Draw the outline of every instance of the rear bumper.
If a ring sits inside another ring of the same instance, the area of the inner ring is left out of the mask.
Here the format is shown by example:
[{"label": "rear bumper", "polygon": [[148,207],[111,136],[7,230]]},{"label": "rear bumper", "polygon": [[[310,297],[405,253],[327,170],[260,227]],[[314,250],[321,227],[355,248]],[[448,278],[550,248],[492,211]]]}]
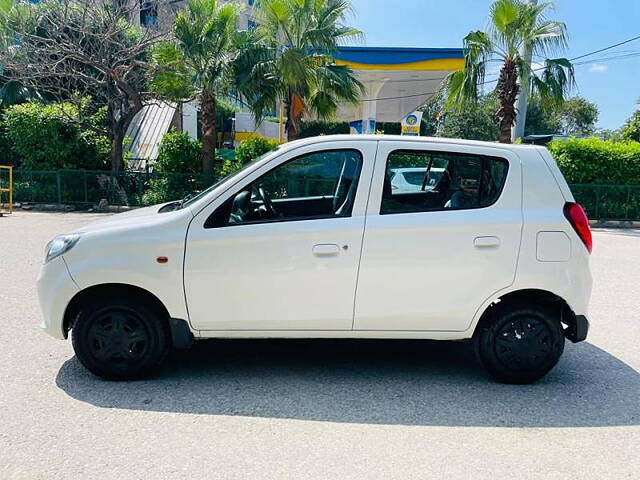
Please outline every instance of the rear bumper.
[{"label": "rear bumper", "polygon": [[575,322],[570,325],[565,331],[565,335],[571,342],[576,343],[586,340],[588,333],[590,325],[588,320],[586,316],[582,315],[575,315]]}]

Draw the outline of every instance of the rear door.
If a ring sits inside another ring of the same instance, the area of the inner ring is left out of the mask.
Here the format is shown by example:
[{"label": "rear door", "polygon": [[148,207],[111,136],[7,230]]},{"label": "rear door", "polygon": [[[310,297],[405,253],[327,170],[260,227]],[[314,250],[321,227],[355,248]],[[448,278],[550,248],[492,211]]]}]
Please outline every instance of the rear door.
[{"label": "rear door", "polygon": [[[521,196],[521,169],[518,157],[510,151],[476,146],[382,141],[379,145],[369,201],[356,299],[354,330],[445,331],[464,331],[469,327],[476,311],[485,300],[514,281],[522,227]],[[397,168],[423,168],[426,176],[433,168],[439,178],[434,186],[429,174],[418,193],[392,189],[389,177]]]}]

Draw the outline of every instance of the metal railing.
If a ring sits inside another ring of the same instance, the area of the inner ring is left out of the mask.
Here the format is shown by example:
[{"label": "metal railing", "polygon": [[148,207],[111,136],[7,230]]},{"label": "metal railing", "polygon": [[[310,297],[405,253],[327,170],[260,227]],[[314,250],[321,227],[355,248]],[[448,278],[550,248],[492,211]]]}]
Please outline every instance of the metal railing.
[{"label": "metal railing", "polygon": [[588,184],[572,184],[570,187],[577,202],[581,204],[585,209],[589,218],[595,220],[618,220],[629,221],[640,220],[640,185],[610,185]]},{"label": "metal railing", "polygon": [[[97,205],[103,198],[111,205],[141,206],[181,198],[208,183],[201,174],[173,173],[122,172],[75,170],[37,171],[13,169],[13,202],[54,203],[85,205]],[[577,202],[582,204],[590,218],[596,220],[640,220],[640,185],[613,185],[575,184],[570,186]]]},{"label": "metal railing", "polygon": [[109,205],[141,206],[180,198],[201,188],[215,179],[210,179],[208,183],[205,176],[201,174],[177,173],[122,172],[79,170],[63,170],[41,171],[14,169],[14,203],[49,203],[87,205],[97,205],[104,198]]},{"label": "metal railing", "polygon": [[[0,165],[0,216],[7,214],[12,214],[13,208],[13,167]],[[7,173],[7,177],[5,180],[2,175],[5,171]]]}]

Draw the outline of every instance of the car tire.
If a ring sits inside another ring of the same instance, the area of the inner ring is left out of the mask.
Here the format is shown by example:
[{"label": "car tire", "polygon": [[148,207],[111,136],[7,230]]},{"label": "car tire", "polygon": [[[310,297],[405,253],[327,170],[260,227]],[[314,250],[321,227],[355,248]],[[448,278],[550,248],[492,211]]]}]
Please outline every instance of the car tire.
[{"label": "car tire", "polygon": [[168,355],[171,346],[169,329],[163,314],[151,304],[133,296],[116,296],[116,297],[94,301],[86,308],[82,309],[72,328],[72,342],[75,353],[80,362],[95,375],[108,380],[134,380],[146,377],[156,371]]},{"label": "car tire", "polygon": [[476,355],[483,366],[499,382],[511,384],[530,384],[543,377],[556,365],[564,350],[565,339],[560,319],[560,312],[550,308],[538,306],[504,305],[498,304],[481,322],[474,338]]}]

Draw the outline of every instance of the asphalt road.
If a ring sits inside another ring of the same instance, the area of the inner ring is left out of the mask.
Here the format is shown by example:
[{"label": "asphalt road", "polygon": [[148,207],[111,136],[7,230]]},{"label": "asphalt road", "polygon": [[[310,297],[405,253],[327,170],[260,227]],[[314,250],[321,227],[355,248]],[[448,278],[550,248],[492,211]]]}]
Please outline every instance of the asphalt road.
[{"label": "asphalt road", "polygon": [[532,386],[509,386],[493,383],[476,364],[470,350],[463,344],[428,342],[286,341],[212,341],[199,344],[193,351],[175,356],[157,379],[130,383],[103,382],[85,371],[74,357],[71,344],[51,339],[39,331],[40,316],[34,283],[48,239],[90,220],[98,215],[28,213],[19,211],[12,217],[0,218],[0,308],[3,331],[0,337],[0,479],[37,478],[161,479],[166,478],[279,479],[544,478],[640,478],[640,230],[597,231],[593,257],[594,289],[591,312],[592,330],[588,342],[568,346],[557,368],[542,381]]}]

